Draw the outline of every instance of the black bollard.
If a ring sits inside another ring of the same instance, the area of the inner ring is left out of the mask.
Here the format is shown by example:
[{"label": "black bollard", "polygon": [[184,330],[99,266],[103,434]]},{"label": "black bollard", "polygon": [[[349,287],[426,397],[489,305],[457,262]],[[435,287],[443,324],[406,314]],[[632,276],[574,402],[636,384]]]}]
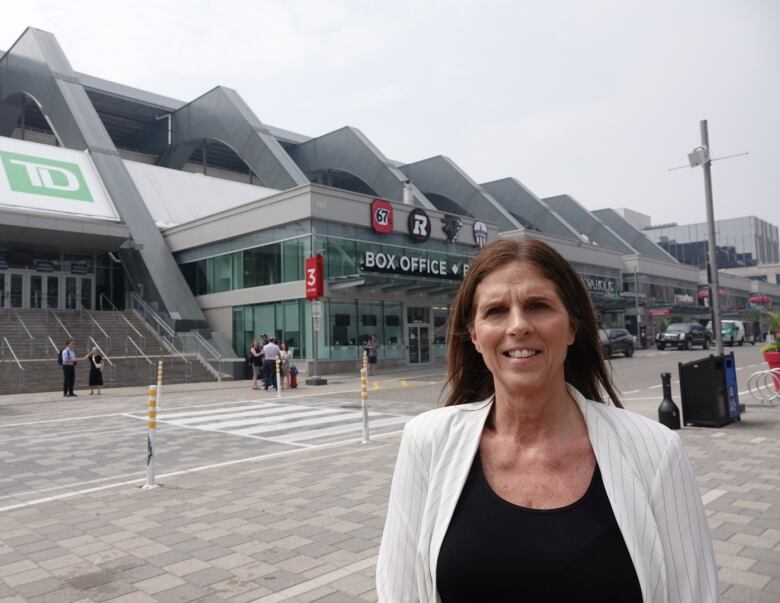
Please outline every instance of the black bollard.
[{"label": "black bollard", "polygon": [[670,429],[675,430],[680,429],[680,416],[679,409],[672,399],[671,392],[671,374],[667,372],[661,374],[663,389],[663,399],[658,410],[659,422]]}]

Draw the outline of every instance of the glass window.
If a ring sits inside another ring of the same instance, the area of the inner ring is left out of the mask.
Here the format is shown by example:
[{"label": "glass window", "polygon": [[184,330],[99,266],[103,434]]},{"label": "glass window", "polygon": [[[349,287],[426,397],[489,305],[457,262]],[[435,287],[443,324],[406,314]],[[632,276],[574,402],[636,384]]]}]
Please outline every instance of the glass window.
[{"label": "glass window", "polygon": [[377,341],[381,343],[383,339],[382,328],[382,306],[381,302],[358,302],[358,320],[359,341],[362,346],[373,336],[377,336]]},{"label": "glass window", "polygon": [[282,282],[291,282],[303,279],[303,267],[305,255],[304,248],[304,239],[295,239],[281,242],[282,249],[281,253],[282,267]]},{"label": "glass window", "polygon": [[280,283],[281,253],[280,244],[273,244],[248,250],[243,251],[244,277],[244,287],[250,287],[261,286]]},{"label": "glass window", "polygon": [[232,290],[244,288],[243,254],[241,252],[230,254],[232,258]]},{"label": "glass window", "polygon": [[302,324],[300,306],[300,300],[283,302],[282,306],[283,320],[283,330],[282,341],[287,344],[290,349],[293,353],[293,358],[300,358],[303,351],[302,346]]},{"label": "glass window", "polygon": [[407,322],[411,324],[412,323],[430,323],[430,312],[429,308],[419,307],[411,307],[411,306],[407,308]]},{"label": "glass window", "polygon": [[405,358],[402,318],[402,304],[399,302],[384,302],[383,306],[384,316],[384,338],[383,347],[384,357],[389,358]]},{"label": "glass window", "polygon": [[357,264],[356,242],[351,240],[328,238],[327,243],[326,259],[327,263],[327,277],[332,278],[342,276],[359,275],[359,268]]},{"label": "glass window", "polygon": [[330,315],[329,320],[331,337],[332,359],[350,359],[358,357],[358,334],[356,302],[352,301],[330,301]]},{"label": "glass window", "polygon": [[207,289],[208,293],[214,293],[227,291],[231,290],[232,278],[232,259],[231,255],[224,255],[207,259],[208,271],[208,285]]}]

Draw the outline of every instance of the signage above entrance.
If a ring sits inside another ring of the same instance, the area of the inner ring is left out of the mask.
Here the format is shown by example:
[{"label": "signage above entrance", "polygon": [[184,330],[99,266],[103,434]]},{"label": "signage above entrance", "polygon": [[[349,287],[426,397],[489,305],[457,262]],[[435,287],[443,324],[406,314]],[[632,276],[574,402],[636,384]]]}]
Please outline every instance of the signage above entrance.
[{"label": "signage above entrance", "polygon": [[0,207],[7,206],[30,211],[73,215],[118,221],[119,217],[101,182],[88,154],[83,152],[0,136]]},{"label": "signage above entrance", "polygon": [[386,273],[415,276],[427,276],[461,281],[468,271],[468,263],[451,262],[445,259],[431,259],[426,257],[410,256],[390,253],[365,251],[360,268],[364,272]]},{"label": "signage above entrance", "polygon": [[418,242],[424,242],[430,237],[432,228],[430,217],[428,215],[425,211],[419,208],[414,208],[409,214],[407,222],[408,230],[412,238]]},{"label": "signage above entrance", "polygon": [[389,201],[381,199],[374,199],[371,204],[371,225],[373,230],[378,233],[385,234],[392,233],[393,229],[393,209],[392,205]]}]

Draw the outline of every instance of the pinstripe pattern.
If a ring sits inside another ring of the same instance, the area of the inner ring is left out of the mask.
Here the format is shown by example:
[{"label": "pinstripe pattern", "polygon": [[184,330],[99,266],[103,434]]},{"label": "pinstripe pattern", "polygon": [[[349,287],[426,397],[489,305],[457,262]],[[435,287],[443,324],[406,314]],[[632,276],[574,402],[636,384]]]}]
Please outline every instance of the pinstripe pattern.
[{"label": "pinstripe pattern", "polygon": [[[713,603],[719,601],[717,577],[713,551],[699,490],[684,448],[677,434],[655,422],[631,412],[584,399],[573,387],[568,388],[585,418],[589,436],[615,517],[635,567],[645,603]],[[392,483],[387,518],[377,564],[377,589],[381,603],[438,602],[435,579],[440,547],[478,447],[484,424],[492,405],[490,399],[482,402],[438,409],[421,414],[405,426]]]}]

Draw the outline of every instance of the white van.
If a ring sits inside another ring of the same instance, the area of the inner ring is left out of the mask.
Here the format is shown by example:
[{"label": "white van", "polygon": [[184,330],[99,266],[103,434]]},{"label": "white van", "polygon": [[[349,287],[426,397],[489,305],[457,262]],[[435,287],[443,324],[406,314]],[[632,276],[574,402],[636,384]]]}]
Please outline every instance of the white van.
[{"label": "white van", "polygon": [[[732,346],[736,344],[742,346],[747,340],[745,326],[743,322],[738,320],[721,320],[721,329],[723,341],[724,344]],[[709,321],[706,328],[712,332],[712,322]],[[749,340],[752,341],[752,334]]]}]

